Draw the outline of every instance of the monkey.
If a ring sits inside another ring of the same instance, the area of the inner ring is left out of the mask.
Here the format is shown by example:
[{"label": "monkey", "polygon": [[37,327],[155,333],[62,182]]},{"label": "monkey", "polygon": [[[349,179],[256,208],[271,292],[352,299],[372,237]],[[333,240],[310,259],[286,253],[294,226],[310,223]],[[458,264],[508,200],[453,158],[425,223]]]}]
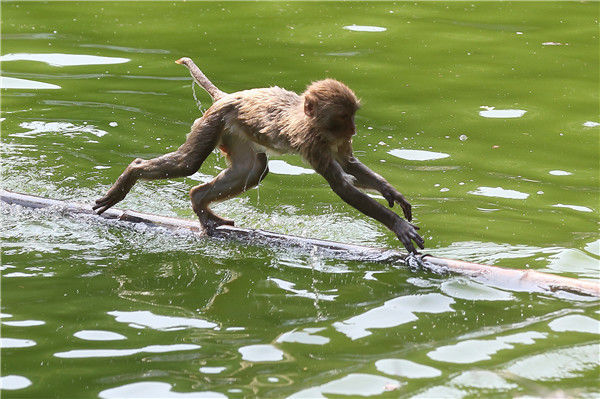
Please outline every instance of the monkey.
[{"label": "monkey", "polygon": [[[356,132],[354,117],[360,103],[354,92],[342,82],[330,78],[311,83],[301,95],[276,86],[226,93],[217,88],[202,72],[190,58],[184,57],[174,61],[187,67],[194,80],[211,95],[213,102],[200,118],[194,121],[184,143],[176,151],[148,160],[138,158],[131,162],[104,196],[97,200],[93,208],[99,215],[123,199],[139,179],[147,180],[184,177],[194,174],[217,146],[225,156],[228,166],[211,181],[192,188],[189,193],[193,209],[206,233],[210,235],[221,225],[234,225],[233,221],[217,215],[210,210],[209,205],[214,202],[229,199],[259,184],[268,173],[267,153],[297,153],[319,174],[324,177],[333,191],[344,201],[364,214],[380,222],[395,234],[410,253],[417,253],[413,241],[423,250],[425,240],[416,232],[420,228],[413,224],[411,206],[404,196],[382,177],[360,162],[353,154],[352,139]],[[380,192],[391,208],[398,202],[406,220],[360,190],[369,189]]]}]

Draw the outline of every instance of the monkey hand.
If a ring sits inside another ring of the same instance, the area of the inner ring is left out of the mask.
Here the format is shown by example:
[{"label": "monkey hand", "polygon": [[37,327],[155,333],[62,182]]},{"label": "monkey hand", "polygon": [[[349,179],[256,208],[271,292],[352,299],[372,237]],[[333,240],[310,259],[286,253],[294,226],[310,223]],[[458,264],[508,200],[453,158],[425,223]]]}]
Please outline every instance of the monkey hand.
[{"label": "monkey hand", "polygon": [[417,252],[412,242],[413,240],[422,250],[424,247],[424,240],[417,232],[419,229],[419,227],[405,220],[398,218],[393,227],[392,230],[410,253],[415,253]]},{"label": "monkey hand", "polygon": [[387,186],[380,190],[380,191],[383,196],[388,202],[389,206],[392,207],[397,202],[401,207],[403,211],[405,217],[408,221],[412,221],[412,216],[411,207],[410,203],[405,199],[403,195],[390,185]]},{"label": "monkey hand", "polygon": [[101,214],[114,205],[124,199],[133,186],[135,181],[131,173],[126,170],[118,179],[103,197],[95,201],[95,205],[91,208],[99,214]]}]

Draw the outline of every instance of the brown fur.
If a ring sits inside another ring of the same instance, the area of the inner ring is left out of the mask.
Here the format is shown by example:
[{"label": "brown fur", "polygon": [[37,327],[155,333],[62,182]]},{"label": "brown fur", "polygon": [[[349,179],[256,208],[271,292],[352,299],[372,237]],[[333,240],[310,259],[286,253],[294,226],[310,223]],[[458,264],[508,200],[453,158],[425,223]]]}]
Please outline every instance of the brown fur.
[{"label": "brown fur", "polygon": [[354,115],[361,104],[353,91],[337,80],[327,79],[311,83],[302,95],[277,87],[246,90],[228,94],[215,87],[190,59],[185,57],[175,61],[188,67],[194,80],[209,92],[215,101],[202,117],[195,121],[185,143],[176,151],[151,160],[137,159],[129,165],[105,196],[96,201],[94,208],[101,213],[123,199],[138,179],[153,179],[186,176],[194,173],[217,145],[226,155],[230,165],[211,182],[193,188],[190,192],[193,208],[206,230],[210,232],[220,225],[233,223],[214,214],[209,208],[211,202],[227,199],[257,185],[268,174],[266,151],[281,153],[292,152],[298,153],[326,179],[335,193],[346,202],[367,215],[381,222],[397,235],[409,251],[414,252],[413,240],[423,249],[423,240],[416,232],[417,228],[360,191],[356,187],[378,190],[391,206],[399,202],[407,219],[411,220],[411,207],[404,197],[383,178],[358,161],[352,154],[352,137],[355,133]]}]

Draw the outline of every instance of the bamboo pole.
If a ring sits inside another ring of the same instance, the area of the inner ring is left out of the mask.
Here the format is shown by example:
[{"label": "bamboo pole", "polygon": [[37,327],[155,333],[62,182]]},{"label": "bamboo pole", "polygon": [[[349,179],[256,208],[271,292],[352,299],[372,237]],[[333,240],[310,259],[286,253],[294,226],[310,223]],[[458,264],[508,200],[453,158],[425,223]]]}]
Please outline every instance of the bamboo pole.
[{"label": "bamboo pole", "polygon": [[[507,289],[518,291],[551,293],[561,291],[600,297],[600,282],[566,277],[530,270],[511,269],[442,258],[421,254],[414,256],[398,251],[317,239],[306,238],[254,229],[250,229],[230,226],[220,226],[211,237],[234,240],[259,245],[279,245],[296,248],[306,251],[315,251],[333,257],[341,257],[345,259],[384,263],[402,263],[414,267],[420,267],[438,273],[451,272],[467,276],[485,284]],[[201,236],[206,235],[197,221],[111,208],[97,218],[117,220],[163,227],[170,229],[185,229]],[[53,208],[71,214],[95,214],[90,205],[51,199],[8,191],[0,189],[0,200],[6,203],[31,208]]]}]

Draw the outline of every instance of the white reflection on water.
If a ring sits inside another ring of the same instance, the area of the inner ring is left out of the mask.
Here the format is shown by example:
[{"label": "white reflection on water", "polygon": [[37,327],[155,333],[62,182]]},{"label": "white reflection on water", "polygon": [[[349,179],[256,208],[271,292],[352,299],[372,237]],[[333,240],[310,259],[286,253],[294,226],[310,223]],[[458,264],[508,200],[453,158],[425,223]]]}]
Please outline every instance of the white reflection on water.
[{"label": "white reflection on water", "polygon": [[28,378],[22,376],[16,375],[8,375],[0,377],[0,390],[16,390],[23,389],[33,384]]},{"label": "white reflection on water", "polygon": [[441,291],[451,297],[473,301],[477,300],[494,301],[502,301],[513,300],[514,296],[510,293],[481,284],[465,278],[455,277],[448,280],[441,284]]},{"label": "white reflection on water", "polygon": [[286,291],[293,293],[295,296],[321,300],[326,301],[333,301],[339,295],[331,295],[319,293],[315,293],[304,290],[297,289],[293,288],[295,284],[287,281],[275,278],[269,277],[268,280],[273,282],[280,288]]},{"label": "white reflection on water", "polygon": [[486,118],[518,118],[523,116],[527,111],[523,110],[515,109],[495,109],[495,107],[482,106],[481,108],[485,111],[479,111],[479,115]]},{"label": "white reflection on water", "polygon": [[554,204],[553,207],[564,208],[566,208],[582,212],[593,212],[593,210],[587,207],[583,206],[574,205],[562,204],[558,203],[560,204]]},{"label": "white reflection on water", "polygon": [[382,359],[375,362],[375,366],[377,370],[386,374],[404,377],[413,379],[426,378],[433,378],[442,375],[441,371],[435,368],[403,359]]},{"label": "white reflection on water", "polygon": [[82,330],[73,334],[74,336],[83,340],[96,341],[105,341],[120,340],[124,340],[128,338],[123,335],[111,331],[95,330]]},{"label": "white reflection on water", "polygon": [[399,149],[393,149],[387,152],[396,157],[408,160],[423,161],[441,159],[449,157],[450,155],[446,153],[437,152],[421,150]]},{"label": "white reflection on water", "polygon": [[312,174],[316,173],[314,170],[306,168],[295,166],[288,163],[282,160],[270,160],[268,163],[269,172],[277,174],[290,175]]},{"label": "white reflection on water", "polygon": [[600,343],[594,343],[593,344],[573,347],[564,348],[522,358],[511,363],[507,368],[508,372],[515,374],[522,378],[546,381],[577,377],[587,371],[592,370],[600,366]]},{"label": "white reflection on water", "polygon": [[30,80],[16,78],[6,77],[0,77],[0,88],[3,89],[61,89],[61,86],[56,85],[47,83]]},{"label": "white reflection on water", "polygon": [[429,352],[427,356],[434,360],[444,362],[460,364],[468,364],[491,359],[491,356],[504,349],[513,349],[515,344],[520,344],[531,345],[535,343],[534,339],[542,339],[547,337],[547,333],[542,333],[535,331],[529,331],[510,335],[498,337],[490,340],[478,340],[480,339],[467,340],[451,345],[441,346],[434,350]]},{"label": "white reflection on water", "polygon": [[564,272],[575,273],[580,277],[600,278],[600,270],[598,266],[598,260],[580,250],[568,248],[570,249],[564,249],[550,256],[547,268],[554,272]]},{"label": "white reflection on water", "polygon": [[383,32],[387,30],[388,29],[384,27],[372,26],[356,25],[351,25],[342,27],[347,30],[353,31],[366,32]]},{"label": "white reflection on water", "polygon": [[309,399],[326,398],[323,394],[362,396],[369,396],[380,395],[387,391],[396,389],[402,385],[399,381],[392,379],[380,376],[368,374],[357,373],[355,374],[350,374],[337,380],[332,381],[319,386],[300,391],[288,397],[290,399],[294,399],[305,398]]},{"label": "white reflection on water", "polygon": [[559,170],[552,170],[548,172],[551,175],[559,176],[563,176],[572,175],[572,173],[567,171]]},{"label": "white reflection on water", "polygon": [[46,321],[38,320],[23,320],[21,321],[3,321],[2,324],[10,326],[21,327],[26,327],[44,325]]},{"label": "white reflection on water", "polygon": [[577,332],[597,334],[600,334],[600,321],[583,315],[569,315],[551,321],[548,325],[553,331],[560,332],[570,331]]},{"label": "white reflection on water", "polygon": [[227,396],[221,393],[209,391],[180,393],[172,391],[172,384],[161,382],[150,382],[141,382],[133,383],[114,388],[108,389],[100,392],[98,397],[105,399],[115,399],[119,398],[138,399],[144,398],[153,399],[170,399],[193,398],[227,399]]},{"label": "white reflection on water", "polygon": [[599,256],[600,256],[600,239],[596,240],[587,244],[586,245],[584,248],[586,251],[594,255]]},{"label": "white reflection on water", "polygon": [[516,190],[504,189],[500,187],[488,187],[482,186],[473,191],[467,192],[470,194],[482,196],[495,197],[513,199],[525,199],[529,197],[529,194],[517,191]]},{"label": "white reflection on water", "polygon": [[199,371],[206,374],[218,374],[226,370],[226,367],[201,367],[200,366]]},{"label": "white reflection on water", "polygon": [[344,334],[353,340],[365,337],[372,334],[368,329],[396,327],[419,319],[414,313],[434,313],[453,312],[454,310],[449,306],[456,301],[446,296],[436,293],[422,295],[412,295],[399,297],[386,301],[383,305],[351,318],[340,322],[336,322],[332,325],[336,330]]},{"label": "white reflection on water", "polygon": [[276,342],[280,343],[284,342],[293,343],[298,343],[314,345],[324,345],[330,342],[329,338],[318,335],[312,335],[308,329],[304,329],[304,331],[290,331],[283,334],[277,338]]},{"label": "white reflection on water", "polygon": [[242,347],[237,350],[242,355],[242,359],[245,360],[255,362],[268,362],[279,361],[284,359],[284,352],[277,348],[271,345],[265,344],[260,344],[256,345],[251,345]]},{"label": "white reflection on water", "polygon": [[117,322],[128,323],[130,327],[139,328],[143,328],[147,327],[153,329],[165,331],[171,331],[180,330],[188,328],[212,328],[217,327],[217,324],[201,319],[168,316],[156,315],[149,311],[133,311],[129,312],[125,311],[112,311],[107,313],[115,317]]},{"label": "white reflection on water", "polygon": [[36,342],[32,340],[25,339],[7,338],[2,337],[1,339],[0,337],[0,348],[4,349],[7,348],[21,348],[35,346]]},{"label": "white reflection on water", "polygon": [[9,61],[35,61],[44,62],[51,66],[63,67],[66,66],[93,65],[118,64],[130,61],[128,58],[109,57],[89,55],[54,53],[11,53],[1,56],[0,57],[0,61],[4,62]]},{"label": "white reflection on water", "polygon": [[38,136],[45,135],[45,133],[58,133],[67,137],[73,138],[83,133],[88,133],[100,137],[101,137],[109,133],[100,129],[99,129],[92,125],[77,125],[67,122],[55,122],[34,121],[30,122],[24,122],[19,125],[20,127],[28,130],[27,132],[15,133],[10,134],[11,137],[34,138]]},{"label": "white reflection on water", "polygon": [[444,386],[434,386],[436,387],[429,388],[422,392],[416,395],[411,397],[411,399],[438,399],[442,398],[447,399],[460,399],[466,396],[468,394],[464,391],[460,390],[456,388]]},{"label": "white reflection on water", "polygon": [[152,345],[140,348],[126,349],[93,349],[73,350],[65,352],[59,352],[54,354],[55,357],[62,358],[91,358],[118,357],[127,356],[139,353],[161,353],[193,350],[201,348],[201,346],[193,344],[175,344],[171,345]]},{"label": "white reflection on water", "polygon": [[494,390],[499,391],[514,389],[518,387],[516,384],[510,383],[494,372],[485,370],[470,370],[463,373],[451,380],[451,384],[459,387]]}]

